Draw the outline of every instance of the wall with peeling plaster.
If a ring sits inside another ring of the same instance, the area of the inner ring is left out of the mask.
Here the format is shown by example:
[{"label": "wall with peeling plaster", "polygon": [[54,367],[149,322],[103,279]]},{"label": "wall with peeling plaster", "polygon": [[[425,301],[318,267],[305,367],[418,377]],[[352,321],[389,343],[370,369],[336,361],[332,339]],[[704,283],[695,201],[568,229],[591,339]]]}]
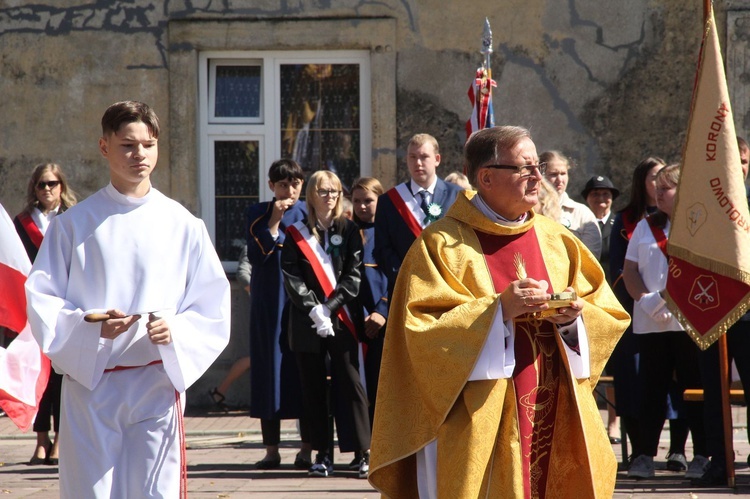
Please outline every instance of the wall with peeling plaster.
[{"label": "wall with peeling plaster", "polygon": [[[402,145],[414,132],[428,132],[438,137],[443,154],[442,175],[461,167],[461,150],[469,107],[465,92],[481,57],[478,51],[485,16],[489,18],[494,33],[492,67],[498,86],[494,95],[496,122],[529,126],[540,151],[550,148],[563,150],[575,164],[568,191],[575,196],[590,175],[608,174],[627,196],[632,168],[646,155],[659,155],[670,161],[678,161],[684,139],[702,25],[702,0],[629,0],[625,2],[603,2],[596,0],[506,0],[502,2],[442,0],[141,0],[42,1],[0,0],[0,200],[12,215],[21,208],[27,175],[35,164],[51,160],[63,164],[75,189],[85,197],[106,183],[109,174],[97,150],[101,112],[112,102],[132,98],[150,102],[163,121],[159,164],[153,184],[197,212],[197,166],[192,164],[170,165],[170,158],[185,158],[170,146],[191,147],[189,142],[169,140],[172,126],[192,132],[196,126],[171,115],[170,77],[175,78],[181,68],[170,67],[170,54],[169,27],[174,22],[301,19],[384,18],[395,20],[395,136],[386,164],[380,167],[387,184],[405,176]],[[750,135],[750,71],[745,71],[746,49],[750,35],[750,0],[716,0],[716,17],[729,62],[728,74],[738,134]],[[233,351],[222,358],[226,365],[244,347],[240,340],[233,340]],[[294,42],[301,45],[316,38],[315,32],[298,32]],[[212,370],[211,382],[221,373]],[[235,328],[245,328],[246,318]]]}]

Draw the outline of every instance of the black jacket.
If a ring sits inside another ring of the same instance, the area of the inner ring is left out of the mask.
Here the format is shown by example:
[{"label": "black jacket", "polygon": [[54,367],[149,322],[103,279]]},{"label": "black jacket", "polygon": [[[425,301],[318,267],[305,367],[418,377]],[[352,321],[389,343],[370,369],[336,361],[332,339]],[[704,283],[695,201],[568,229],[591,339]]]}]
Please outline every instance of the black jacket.
[{"label": "black jacket", "polygon": [[[335,332],[334,340],[345,341],[353,340],[352,334],[335,316],[340,307],[346,305],[357,331],[363,331],[363,309],[357,298],[360,290],[363,248],[362,239],[357,226],[352,222],[347,220],[342,230],[338,230],[335,224],[328,231],[329,240],[332,235],[340,234],[343,239],[338,255],[331,253],[332,263],[337,283],[330,297],[326,298],[310,263],[288,232],[281,256],[281,267],[284,279],[284,285],[292,305],[289,315],[289,336],[290,348],[296,352],[319,352],[322,339],[318,336],[312,320],[309,316],[311,309],[319,304],[324,304],[331,312],[331,319]],[[322,234],[318,240],[320,244],[324,245]]]}]

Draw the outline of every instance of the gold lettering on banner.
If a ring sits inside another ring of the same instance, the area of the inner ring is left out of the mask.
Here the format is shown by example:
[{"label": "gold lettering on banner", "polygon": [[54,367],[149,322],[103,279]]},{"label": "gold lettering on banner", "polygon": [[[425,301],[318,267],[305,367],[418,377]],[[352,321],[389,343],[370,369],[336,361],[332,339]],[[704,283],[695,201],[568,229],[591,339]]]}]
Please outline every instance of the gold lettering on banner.
[{"label": "gold lettering on banner", "polygon": [[673,260],[672,258],[669,258],[668,263],[668,272],[672,277],[676,279],[680,277],[681,275],[681,270]]},{"label": "gold lettering on banner", "polygon": [[[717,177],[709,180],[710,185],[718,204],[723,210],[730,220],[746,233],[750,233],[750,224],[748,221],[733,204],[726,194],[722,186],[720,178]],[[745,201],[743,197],[743,202]]]},{"label": "gold lettering on banner", "polygon": [[708,132],[707,137],[707,141],[705,150],[706,152],[706,161],[716,161],[717,143],[720,136],[719,132],[721,132],[726,118],[729,113],[729,109],[726,103],[722,103],[717,111],[715,116],[709,127],[711,131]]}]

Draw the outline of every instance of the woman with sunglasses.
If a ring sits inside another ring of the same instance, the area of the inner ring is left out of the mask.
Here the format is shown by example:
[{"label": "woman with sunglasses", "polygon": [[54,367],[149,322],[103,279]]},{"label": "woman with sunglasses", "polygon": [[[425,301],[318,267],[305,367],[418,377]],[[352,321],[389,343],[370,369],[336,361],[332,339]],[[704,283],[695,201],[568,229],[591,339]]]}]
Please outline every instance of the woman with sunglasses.
[{"label": "woman with sunglasses", "polygon": [[[342,215],[342,186],[338,177],[330,171],[317,171],[309,179],[306,191],[308,218],[287,228],[286,241],[282,250],[281,265],[286,290],[292,304],[289,314],[289,332],[290,346],[295,355],[302,385],[303,411],[309,422],[311,444],[318,454],[308,472],[309,476],[328,477],[333,471],[331,442],[333,438],[328,424],[329,400],[335,401],[335,416],[341,452],[357,452],[362,457],[358,476],[367,477],[368,463],[363,457],[370,446],[370,427],[367,397],[360,378],[359,349],[357,331],[363,331],[363,307],[357,299],[361,285],[363,244],[357,225]],[[330,356],[331,396],[327,398],[326,379],[326,355]]]},{"label": "woman with sunglasses", "polygon": [[[14,218],[14,225],[33,264],[47,228],[53,217],[76,204],[76,195],[68,186],[66,178],[60,166],[54,163],[46,163],[35,166],[27,188],[26,207]],[[33,427],[37,437],[36,449],[28,464],[32,465],[45,464],[58,465],[58,437],[60,410],[60,395],[62,376],[52,371],[47,387],[40,402],[39,409]],[[51,417],[54,422],[55,439],[53,444],[49,435]]]}]

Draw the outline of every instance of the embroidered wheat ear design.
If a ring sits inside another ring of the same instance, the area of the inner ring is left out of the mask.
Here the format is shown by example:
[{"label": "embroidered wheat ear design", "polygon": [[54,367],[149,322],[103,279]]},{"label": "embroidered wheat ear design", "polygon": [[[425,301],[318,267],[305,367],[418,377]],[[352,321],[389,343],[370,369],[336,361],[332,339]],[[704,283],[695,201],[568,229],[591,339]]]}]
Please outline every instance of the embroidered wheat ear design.
[{"label": "embroidered wheat ear design", "polygon": [[516,274],[519,280],[526,279],[527,275],[525,266],[525,262],[522,255],[519,253],[514,253],[514,265],[516,270]]}]

